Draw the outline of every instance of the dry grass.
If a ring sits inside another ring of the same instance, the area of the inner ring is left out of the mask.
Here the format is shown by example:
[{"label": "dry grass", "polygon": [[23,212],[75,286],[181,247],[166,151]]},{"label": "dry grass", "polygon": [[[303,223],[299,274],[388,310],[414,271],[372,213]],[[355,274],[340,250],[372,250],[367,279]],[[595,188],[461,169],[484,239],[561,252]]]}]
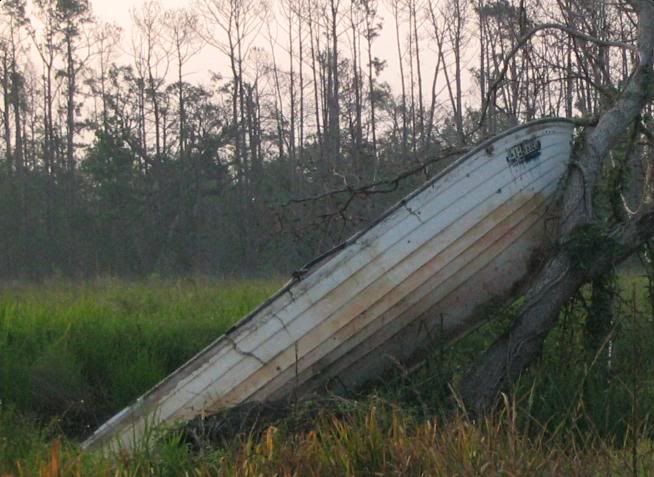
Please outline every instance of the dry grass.
[{"label": "dry grass", "polygon": [[[237,283],[110,284],[88,288],[7,290],[0,294],[0,477],[257,476],[642,476],[654,475],[654,455],[649,426],[654,390],[650,377],[654,368],[654,327],[648,305],[637,310],[634,304],[646,302],[646,297],[636,295],[643,283],[634,281],[633,305],[620,310],[620,332],[613,343],[614,352],[610,377],[595,358],[583,356],[583,318],[581,311],[574,309],[547,341],[543,359],[516,387],[517,398],[505,398],[497,414],[476,422],[443,404],[445,387],[480,348],[479,334],[449,353],[446,364],[437,355],[438,367],[427,366],[415,375],[370,388],[369,396],[303,414],[297,413],[231,440],[192,448],[182,443],[182,435],[170,435],[153,447],[130,454],[106,455],[83,453],[74,441],[63,436],[60,416],[50,421],[28,417],[35,401],[19,400],[21,396],[32,397],[30,385],[49,390],[41,378],[56,375],[58,386],[69,394],[51,393],[35,402],[53,404],[79,400],[78,390],[89,389],[85,380],[92,376],[122,396],[112,396],[113,406],[142,391],[130,386],[162,377],[173,353],[178,359],[181,336],[191,353],[210,332],[216,334],[269,292],[270,282],[250,286]],[[142,350],[145,337],[152,341],[148,360],[124,359],[130,343]],[[129,343],[120,338],[137,330],[139,339]]]},{"label": "dry grass", "polygon": [[643,442],[635,473],[629,451],[618,451],[595,439],[578,445],[578,440],[561,436],[546,438],[544,432],[528,435],[518,428],[515,406],[507,401],[502,412],[478,422],[471,422],[459,413],[444,422],[436,420],[417,421],[400,408],[377,398],[372,398],[344,417],[337,417],[331,412],[320,415],[310,430],[298,433],[288,433],[281,427],[270,426],[259,436],[243,436],[226,449],[206,448],[192,454],[174,438],[155,449],[134,455],[103,456],[83,454],[74,447],[56,440],[36,459],[28,463],[18,462],[13,473],[4,475],[49,477],[80,476],[243,476],[247,477],[270,476],[553,476],[652,475],[654,460]]}]

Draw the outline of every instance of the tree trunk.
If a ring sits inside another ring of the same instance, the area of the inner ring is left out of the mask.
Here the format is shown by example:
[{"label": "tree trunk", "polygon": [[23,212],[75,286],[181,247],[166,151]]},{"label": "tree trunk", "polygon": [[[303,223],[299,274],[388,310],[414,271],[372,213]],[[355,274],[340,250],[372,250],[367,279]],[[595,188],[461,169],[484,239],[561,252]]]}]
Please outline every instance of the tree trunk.
[{"label": "tree trunk", "polygon": [[407,151],[407,137],[408,133],[407,114],[407,104],[405,79],[403,65],[403,59],[400,36],[400,32],[399,5],[397,1],[393,1],[392,6],[395,28],[395,37],[397,49],[399,70],[401,86],[401,98],[402,120],[402,128],[401,132],[402,140],[401,144],[402,158],[405,159]]},{"label": "tree trunk", "polygon": [[[301,165],[303,161],[304,139],[304,84],[303,65],[304,61],[303,50],[302,19],[303,12],[301,10],[297,17],[297,29],[298,55],[299,105],[299,118],[298,161]],[[302,7],[300,3],[300,8]]]},{"label": "tree trunk", "polygon": [[15,137],[14,161],[18,174],[22,173],[24,166],[24,152],[22,124],[21,115],[21,100],[23,92],[22,81],[16,66],[16,56],[14,51],[12,62],[12,73],[13,93],[12,98],[13,102]]},{"label": "tree trunk", "polygon": [[422,73],[418,29],[418,25],[417,25],[419,18],[417,14],[416,1],[412,0],[410,4],[411,10],[411,14],[413,17],[413,32],[414,42],[417,80],[418,98],[418,135],[422,144],[424,145],[424,110],[423,87]]},{"label": "tree trunk", "polygon": [[316,59],[318,47],[314,47],[314,23],[311,16],[311,12],[309,9],[309,16],[308,20],[310,45],[312,74],[313,80],[314,103],[315,119],[316,123],[315,128],[318,142],[318,146],[321,162],[320,160],[321,166],[323,163],[322,156],[323,146],[322,133],[320,117],[320,101],[319,96],[320,88],[318,78],[318,68]]},{"label": "tree trunk", "polygon": [[377,33],[373,25],[374,19],[374,11],[372,10],[370,2],[364,2],[365,12],[367,49],[368,65],[368,80],[370,116],[371,126],[370,126],[372,142],[372,152],[374,159],[374,170],[372,175],[373,181],[377,180],[378,163],[377,150],[376,122],[375,109],[375,99],[372,48],[372,42],[374,37]]},{"label": "tree trunk", "polygon": [[[72,174],[74,167],[74,140],[75,118],[75,100],[76,86],[75,69],[73,53],[73,38],[72,34],[67,33],[65,40],[66,48],[67,84],[66,125],[66,171]],[[67,32],[73,27],[68,26]]]},{"label": "tree trunk", "polygon": [[632,218],[628,223],[614,228],[596,247],[603,252],[593,257],[592,266],[587,271],[577,267],[565,251],[558,254],[549,261],[529,290],[521,314],[509,331],[497,340],[484,354],[479,365],[462,380],[459,391],[468,411],[477,416],[492,409],[498,395],[518,378],[521,372],[539,356],[544,338],[556,323],[561,308],[578,289],[583,284],[594,277],[602,274],[638,250],[643,243],[654,234],[654,206]]},{"label": "tree trunk", "polygon": [[329,70],[329,78],[331,78],[331,88],[328,89],[329,131],[329,152],[331,160],[331,164],[335,165],[340,163],[340,99],[339,62],[338,39],[337,26],[338,28],[338,11],[341,0],[330,0],[330,10],[331,14],[330,23],[330,30],[331,48]]},{"label": "tree trunk", "polygon": [[10,115],[11,99],[9,83],[10,83],[9,78],[10,74],[9,71],[7,54],[5,53],[2,59],[3,62],[2,81],[4,104],[3,115],[3,120],[5,140],[5,152],[9,172],[13,171],[10,121]]},{"label": "tree trunk", "polygon": [[650,205],[602,237],[597,237],[584,268],[570,252],[580,234],[593,228],[593,219],[591,194],[601,171],[602,162],[646,104],[651,99],[649,89],[654,75],[652,69],[654,50],[654,2],[647,0],[634,0],[632,3],[638,12],[639,24],[638,64],[624,90],[611,109],[601,116],[596,127],[583,134],[581,151],[572,160],[572,166],[565,185],[559,234],[559,241],[562,245],[535,277],[527,293],[520,315],[509,331],[497,340],[484,354],[479,363],[461,382],[460,391],[464,403],[472,413],[481,413],[490,409],[500,391],[508,387],[538,355],[545,337],[556,322],[561,307],[578,289],[582,284],[604,272],[636,251],[642,243],[654,234],[654,208]]}]

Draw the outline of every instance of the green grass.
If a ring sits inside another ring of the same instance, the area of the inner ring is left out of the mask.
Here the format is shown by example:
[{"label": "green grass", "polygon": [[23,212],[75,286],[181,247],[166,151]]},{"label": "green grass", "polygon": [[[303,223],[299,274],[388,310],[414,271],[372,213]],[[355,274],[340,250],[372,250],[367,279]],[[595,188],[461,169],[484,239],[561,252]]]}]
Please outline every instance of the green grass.
[{"label": "green grass", "polygon": [[327,475],[580,475],[653,475],[654,453],[651,413],[654,405],[654,324],[646,279],[633,276],[620,278],[609,365],[605,354],[587,351],[584,332],[588,292],[572,302],[545,343],[542,359],[526,373],[495,415],[474,423],[463,416],[451,394],[450,384],[458,381],[468,365],[508,324],[516,309],[491,310],[500,318],[470,334],[454,347],[436,346],[412,372],[401,368],[366,387],[360,395],[339,401],[338,409],[328,405],[297,428],[298,415],[221,445],[212,444],[191,451],[173,433],[151,448],[134,454],[104,455],[80,452],[75,436],[82,435],[157,382],[253,308],[280,286],[282,281],[163,281],[129,282],[105,280],[82,285],[57,283],[0,290],[0,475],[30,476]]},{"label": "green grass", "polygon": [[13,288],[0,291],[0,400],[18,411],[34,415],[42,420],[61,419],[66,431],[73,434],[83,434],[157,382],[214,339],[268,296],[280,285],[279,281],[154,281],[133,283],[109,280],[103,280],[79,286],[65,283]]}]

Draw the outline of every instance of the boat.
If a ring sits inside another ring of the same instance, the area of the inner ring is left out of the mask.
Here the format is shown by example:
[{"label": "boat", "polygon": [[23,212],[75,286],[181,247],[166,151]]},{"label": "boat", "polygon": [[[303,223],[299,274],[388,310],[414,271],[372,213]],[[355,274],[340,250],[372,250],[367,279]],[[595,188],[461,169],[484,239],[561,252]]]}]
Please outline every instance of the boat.
[{"label": "boat", "polygon": [[131,405],[106,422],[82,446],[88,449],[110,447],[133,449],[153,426],[179,423],[253,401],[278,401],[325,390],[351,389],[410,358],[436,341],[451,342],[485,320],[484,305],[508,297],[531,276],[548,242],[548,225],[557,189],[566,172],[571,152],[574,123],[563,119],[542,119],[509,130],[475,147],[381,216],[378,220],[330,252],[310,263],[278,292]]}]

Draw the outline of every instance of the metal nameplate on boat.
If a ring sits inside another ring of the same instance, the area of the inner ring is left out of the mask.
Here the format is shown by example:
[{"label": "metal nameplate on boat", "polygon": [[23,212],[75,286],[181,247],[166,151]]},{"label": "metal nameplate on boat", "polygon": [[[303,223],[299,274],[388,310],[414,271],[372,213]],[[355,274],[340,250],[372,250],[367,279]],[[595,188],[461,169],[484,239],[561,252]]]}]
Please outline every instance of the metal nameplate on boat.
[{"label": "metal nameplate on boat", "polygon": [[541,142],[537,139],[529,139],[514,146],[509,149],[507,157],[507,162],[511,165],[523,164],[536,158],[540,155],[541,149]]}]

